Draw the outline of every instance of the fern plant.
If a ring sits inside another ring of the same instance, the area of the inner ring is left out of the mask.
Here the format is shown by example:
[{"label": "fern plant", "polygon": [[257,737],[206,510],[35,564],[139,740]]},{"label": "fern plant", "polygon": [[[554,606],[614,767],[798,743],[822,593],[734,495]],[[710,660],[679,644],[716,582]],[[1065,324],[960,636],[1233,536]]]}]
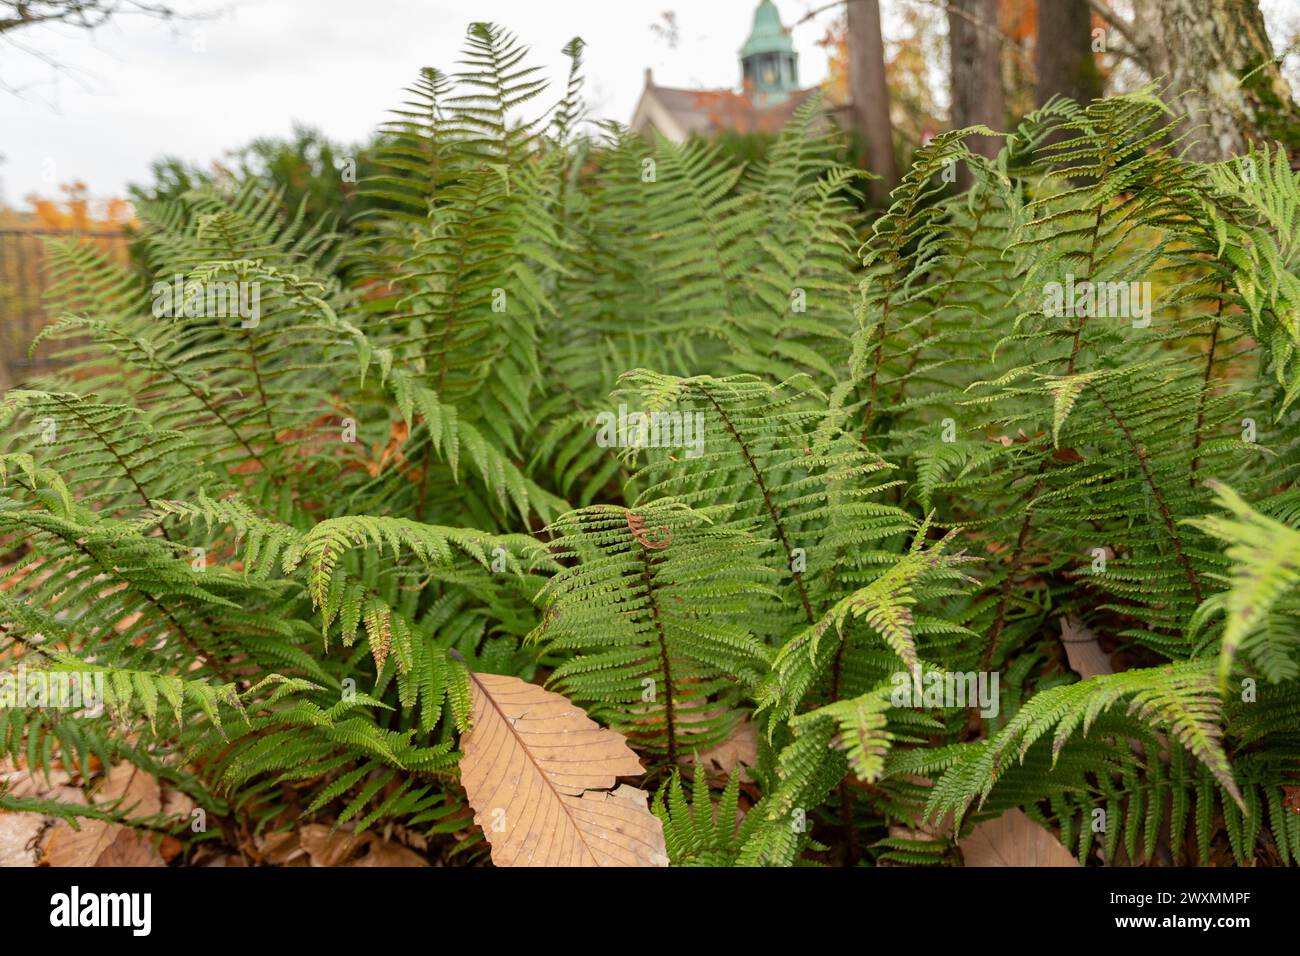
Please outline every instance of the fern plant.
[{"label": "fern plant", "polygon": [[[1078,105],[1061,99],[1024,118],[993,161],[969,152],[962,129],[932,139],[871,224],[856,211],[860,180],[810,101],[760,162],[742,167],[705,143],[649,142],[615,125],[583,122],[580,40],[565,47],[573,69],[556,105],[536,109],[545,87],[516,37],[495,25],[473,24],[459,72],[422,71],[374,149],[369,211],[350,240],[249,187],[142,206],[138,262],[114,265],[75,241],[52,241],[55,318],[36,345],[64,347],[75,363],[7,393],[0,404],[0,659],[6,669],[102,675],[106,713],[0,705],[0,748],[32,771],[133,762],[184,790],[220,825],[201,835],[169,822],[188,849],[291,829],[304,817],[362,830],[389,823],[426,836],[439,854],[479,861],[488,851],[459,782],[460,737],[472,731],[477,673],[509,675],[560,693],[631,743],[647,772],[670,860],[681,865],[957,864],[970,829],[1014,807],[1049,829],[1083,862],[1295,861],[1300,828],[1285,789],[1300,785],[1300,656],[1294,595],[1300,559],[1295,408],[1298,184],[1279,150],[1209,167],[1184,160],[1153,90]],[[1109,672],[1077,673],[1058,620],[1081,620]],[[745,753],[720,778],[707,755],[728,745]],[[0,793],[0,807],[50,813],[49,802]],[[974,185],[956,196],[946,186],[960,162]]]}]

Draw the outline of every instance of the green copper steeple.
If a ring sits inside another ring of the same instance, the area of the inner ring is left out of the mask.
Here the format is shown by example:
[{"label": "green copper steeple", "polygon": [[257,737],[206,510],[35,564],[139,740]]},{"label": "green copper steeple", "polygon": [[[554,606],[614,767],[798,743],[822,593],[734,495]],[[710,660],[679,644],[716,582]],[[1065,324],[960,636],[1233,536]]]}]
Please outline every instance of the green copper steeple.
[{"label": "green copper steeple", "polygon": [[798,88],[797,58],[792,39],[781,23],[780,16],[772,0],[761,0],[755,12],[751,33],[740,51],[744,87],[752,94],[756,104],[765,105],[781,102]]}]

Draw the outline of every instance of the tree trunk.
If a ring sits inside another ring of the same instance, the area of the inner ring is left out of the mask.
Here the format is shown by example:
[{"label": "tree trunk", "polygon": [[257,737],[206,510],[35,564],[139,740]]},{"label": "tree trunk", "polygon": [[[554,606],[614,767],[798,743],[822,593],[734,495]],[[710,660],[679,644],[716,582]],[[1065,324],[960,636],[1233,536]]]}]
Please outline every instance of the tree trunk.
[{"label": "tree trunk", "polygon": [[865,144],[867,170],[881,178],[871,182],[869,189],[873,203],[884,206],[889,192],[899,179],[889,112],[890,102],[885,75],[884,53],[878,0],[849,0],[846,4],[849,97],[855,122]]},{"label": "tree trunk", "polygon": [[1131,28],[1140,58],[1153,77],[1164,77],[1170,86],[1166,96],[1175,110],[1184,116],[1177,132],[1187,135],[1188,157],[1202,161],[1217,161],[1246,152],[1248,141],[1280,139],[1292,149],[1300,147],[1300,115],[1290,89],[1275,60],[1256,0],[1149,0],[1135,5],[1136,18]]},{"label": "tree trunk", "polygon": [[[951,121],[954,129],[982,123],[995,130],[1001,130],[1005,125],[1004,102],[1001,74],[1001,34],[998,27],[998,0],[950,0],[948,7],[951,78]],[[972,152],[991,158],[995,156],[1001,145],[1001,137],[977,135],[966,140]],[[969,171],[962,167],[957,170],[958,189],[966,189],[970,183]]]},{"label": "tree trunk", "polygon": [[1036,0],[1037,34],[1036,42],[1037,104],[1042,106],[1054,95],[1067,96],[1083,105],[1101,96],[1103,84],[1092,47],[1091,9],[1088,0]]}]

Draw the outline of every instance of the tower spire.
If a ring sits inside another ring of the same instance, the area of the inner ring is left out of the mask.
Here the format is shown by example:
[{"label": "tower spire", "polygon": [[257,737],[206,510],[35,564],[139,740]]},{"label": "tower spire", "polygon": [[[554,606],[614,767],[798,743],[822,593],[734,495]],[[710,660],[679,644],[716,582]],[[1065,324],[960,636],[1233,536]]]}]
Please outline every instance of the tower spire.
[{"label": "tower spire", "polygon": [[756,105],[768,105],[781,102],[798,89],[797,55],[789,31],[782,25],[779,13],[772,0],[761,0],[755,11],[750,35],[740,50],[743,85],[753,98]]}]

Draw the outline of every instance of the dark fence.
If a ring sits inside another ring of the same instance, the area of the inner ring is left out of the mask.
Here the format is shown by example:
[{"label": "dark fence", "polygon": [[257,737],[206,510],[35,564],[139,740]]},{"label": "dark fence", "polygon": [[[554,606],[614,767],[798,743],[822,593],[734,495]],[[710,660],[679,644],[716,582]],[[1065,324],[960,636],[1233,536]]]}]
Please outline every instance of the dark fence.
[{"label": "dark fence", "polygon": [[61,363],[52,354],[56,349],[44,346],[29,361],[28,350],[33,338],[50,319],[47,297],[50,280],[46,259],[45,243],[49,238],[74,237],[96,245],[110,258],[125,263],[128,257],[128,237],[121,231],[88,231],[49,229],[11,229],[0,229],[0,391]]}]

